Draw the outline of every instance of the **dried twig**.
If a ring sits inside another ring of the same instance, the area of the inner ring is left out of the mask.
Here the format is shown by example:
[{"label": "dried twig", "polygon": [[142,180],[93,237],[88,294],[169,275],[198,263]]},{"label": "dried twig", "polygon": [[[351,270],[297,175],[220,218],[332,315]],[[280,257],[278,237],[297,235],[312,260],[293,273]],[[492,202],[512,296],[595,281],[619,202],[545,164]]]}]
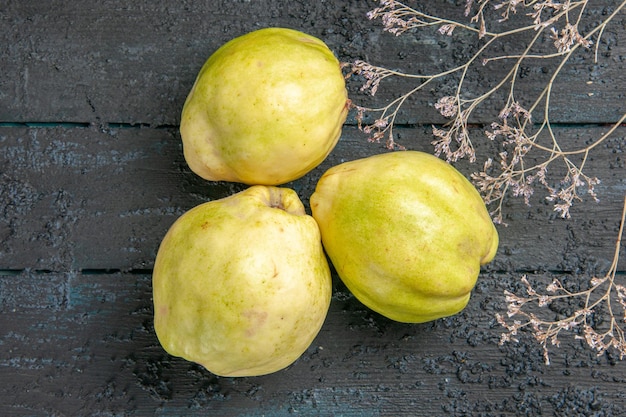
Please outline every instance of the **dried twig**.
[{"label": "dried twig", "polygon": [[[500,344],[511,341],[516,341],[520,330],[528,328],[543,348],[545,362],[549,365],[549,346],[560,346],[559,335],[565,331],[578,331],[576,338],[584,340],[600,356],[613,348],[623,360],[626,355],[626,343],[624,322],[626,324],[626,287],[622,284],[615,282],[626,216],[626,198],[625,196],[622,215],[612,263],[607,273],[601,277],[591,277],[589,289],[573,292],[568,290],[559,279],[555,279],[546,288],[546,294],[539,293],[524,275],[521,279],[526,286],[526,296],[520,296],[505,290],[505,295],[508,306],[507,318],[500,314],[496,315],[497,321],[508,330],[502,334]],[[543,315],[529,311],[533,306],[546,307],[559,300],[579,301],[580,307],[567,317],[552,320],[546,317],[546,309]],[[608,323],[600,324],[596,317],[604,311],[608,316]]]},{"label": "dried twig", "polygon": [[[595,44],[595,59],[600,39],[606,27],[626,6],[626,1],[622,1],[601,21],[583,35],[578,28],[589,2],[585,0],[574,1],[530,0],[466,0],[465,15],[471,16],[469,24],[426,14],[401,2],[393,0],[382,0],[379,6],[367,14],[370,19],[381,19],[385,30],[396,35],[435,26],[442,36],[453,36],[459,31],[469,31],[482,39],[481,46],[461,65],[435,74],[419,75],[394,71],[362,61],[351,63],[348,76],[360,76],[364,81],[361,90],[374,95],[379,89],[382,81],[392,77],[399,77],[416,81],[413,88],[380,108],[369,108],[355,105],[359,127],[374,141],[384,140],[389,148],[402,147],[395,142],[393,128],[399,111],[408,98],[438,80],[453,76],[457,79],[455,94],[438,98],[435,108],[450,122],[440,127],[433,126],[434,153],[452,163],[464,158],[476,162],[476,154],[471,139],[469,119],[476,108],[497,92],[504,91],[506,98],[498,117],[486,132],[486,137],[492,141],[499,141],[503,150],[499,154],[484,161],[481,171],[472,174],[472,178],[487,204],[495,205],[491,212],[495,222],[503,223],[502,206],[507,194],[523,197],[528,204],[535,187],[540,184],[547,193],[547,198],[554,203],[554,210],[567,219],[573,202],[581,199],[581,190],[597,200],[595,187],[601,180],[584,172],[589,153],[612,134],[616,128],[626,121],[626,112],[608,132],[587,146],[577,149],[566,149],[561,146],[552,129],[550,106],[554,84],[564,66],[580,48],[589,49]],[[557,64],[542,92],[535,98],[524,97],[524,102],[531,104],[525,107],[517,97],[516,80],[522,70],[522,64],[530,60],[555,60]],[[466,77],[471,68],[503,60],[510,63],[509,69],[495,85],[486,91],[476,94],[467,91]],[[530,42],[517,53],[492,56],[488,55],[499,41],[508,40],[523,33],[534,33]],[[488,27],[487,9],[490,4],[499,14],[498,23],[509,20],[516,13],[529,20],[518,27],[498,32]],[[552,186],[546,179],[548,167],[558,161],[565,168],[565,174],[560,184]],[[548,38],[553,43],[554,52],[534,53],[540,41]],[[374,121],[368,124],[364,122],[366,114],[374,114]],[[529,163],[527,157],[530,151],[539,162]],[[532,122],[538,118],[542,121],[538,128]]]}]

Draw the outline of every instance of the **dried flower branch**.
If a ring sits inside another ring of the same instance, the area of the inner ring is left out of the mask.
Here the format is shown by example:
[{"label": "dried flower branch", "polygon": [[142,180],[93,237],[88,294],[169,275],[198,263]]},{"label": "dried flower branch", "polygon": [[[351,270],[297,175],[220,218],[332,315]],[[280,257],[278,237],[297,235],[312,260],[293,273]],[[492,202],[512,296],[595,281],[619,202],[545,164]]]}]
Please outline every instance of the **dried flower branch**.
[{"label": "dried flower branch", "polygon": [[[600,180],[585,173],[584,169],[590,152],[607,138],[626,121],[626,111],[607,133],[581,149],[563,149],[552,129],[550,107],[553,86],[561,71],[576,51],[596,45],[595,58],[597,59],[597,46],[606,27],[626,6],[626,1],[622,1],[601,22],[597,23],[584,35],[578,31],[589,0],[572,1],[534,0],[465,0],[465,16],[471,16],[469,24],[426,14],[395,0],[382,0],[379,6],[367,14],[369,19],[381,19],[385,31],[398,35],[414,30],[435,27],[441,36],[453,36],[459,31],[469,31],[482,39],[479,49],[460,65],[435,74],[417,75],[394,71],[362,61],[351,63],[347,76],[360,76],[364,81],[361,90],[375,95],[383,80],[394,77],[416,80],[416,86],[379,109],[355,105],[359,127],[375,142],[384,138],[389,149],[400,147],[394,140],[393,128],[399,111],[409,97],[425,89],[427,85],[452,76],[456,81],[455,94],[439,97],[434,108],[450,122],[441,127],[433,126],[434,153],[452,163],[467,157],[472,163],[477,159],[472,141],[469,121],[475,109],[498,92],[504,92],[506,97],[498,118],[485,133],[487,139],[500,143],[502,150],[496,157],[488,158],[483,164],[483,170],[473,174],[472,178],[487,203],[495,206],[491,213],[495,222],[503,222],[502,204],[509,194],[524,198],[527,205],[536,185],[547,191],[547,199],[554,203],[554,210],[564,218],[568,218],[571,205],[585,193],[597,200],[594,188]],[[525,97],[524,104],[518,99],[516,81],[522,71],[523,63],[538,60],[554,60],[556,64],[544,89],[534,98]],[[497,61],[508,63],[508,69],[492,88],[471,95],[465,81],[469,71]],[[521,26],[497,32],[487,27],[489,4],[499,15],[498,23],[507,21],[520,11]],[[501,41],[508,40],[510,45],[520,44],[512,38],[524,33],[533,33],[532,39],[517,53],[490,55]],[[550,185],[546,178],[549,166],[559,161],[565,173],[559,185]],[[545,40],[552,41],[554,51],[536,52],[540,43]],[[372,114],[374,121],[368,124],[364,123],[366,114]],[[532,151],[536,163],[528,163],[528,154]],[[536,127],[534,120],[542,120],[540,127]]]},{"label": "dried flower branch", "polygon": [[[561,280],[556,279],[546,287],[546,294],[540,294],[524,275],[522,281],[526,287],[526,295],[517,295],[505,290],[505,298],[508,305],[507,318],[500,314],[496,315],[497,321],[508,330],[502,334],[500,344],[512,341],[518,342],[518,333],[523,329],[529,329],[532,334],[542,347],[546,364],[550,364],[549,353],[549,346],[559,346],[559,337],[562,331],[575,331],[577,339],[583,340],[600,356],[611,350],[615,350],[622,360],[626,355],[626,326],[626,286],[615,282],[626,216],[626,198],[625,196],[622,215],[612,263],[607,273],[601,277],[591,277],[588,289],[574,292],[567,289]],[[580,306],[569,316],[552,320],[536,313],[527,310],[536,307],[546,307],[560,300],[581,301],[575,305]],[[597,319],[603,313],[609,316],[608,323]],[[518,316],[522,319],[513,319]]]}]

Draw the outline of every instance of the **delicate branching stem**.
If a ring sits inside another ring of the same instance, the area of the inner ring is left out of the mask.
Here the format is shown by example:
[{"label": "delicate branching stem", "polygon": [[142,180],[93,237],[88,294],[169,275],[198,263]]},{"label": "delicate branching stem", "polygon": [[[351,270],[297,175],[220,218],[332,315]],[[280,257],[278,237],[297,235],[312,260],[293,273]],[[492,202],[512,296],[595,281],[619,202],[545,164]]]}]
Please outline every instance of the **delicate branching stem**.
[{"label": "delicate branching stem", "polygon": [[[561,281],[556,278],[546,289],[546,294],[539,293],[524,275],[521,280],[526,286],[527,296],[515,295],[505,290],[506,300],[508,304],[508,320],[500,314],[496,315],[498,322],[508,330],[501,336],[501,344],[510,341],[518,341],[517,337],[521,329],[529,328],[535,338],[542,346],[545,361],[549,364],[549,345],[559,345],[558,337],[562,331],[577,330],[576,338],[583,340],[601,356],[613,348],[623,360],[626,355],[625,327],[621,327],[626,321],[626,287],[616,281],[621,246],[626,220],[626,197],[625,195],[618,235],[611,265],[604,276],[591,278],[589,288],[581,291],[568,291]],[[525,310],[529,306],[543,307],[561,300],[575,300],[583,299],[583,307],[576,310],[568,317],[551,320],[541,317],[536,313]],[[609,315],[609,323],[600,329],[591,318],[593,314],[601,314],[601,310]],[[521,317],[523,320],[514,320],[515,316]],[[621,315],[616,311],[621,308]]]}]

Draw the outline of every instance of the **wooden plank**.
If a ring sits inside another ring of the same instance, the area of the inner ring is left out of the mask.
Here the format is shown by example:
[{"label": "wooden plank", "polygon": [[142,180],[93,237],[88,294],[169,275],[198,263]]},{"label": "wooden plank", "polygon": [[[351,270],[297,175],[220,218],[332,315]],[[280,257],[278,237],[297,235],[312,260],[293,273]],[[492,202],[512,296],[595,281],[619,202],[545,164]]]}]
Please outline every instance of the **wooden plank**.
[{"label": "wooden plank", "polygon": [[[207,182],[194,175],[185,164],[178,134],[174,130],[140,128],[127,129],[64,128],[6,128],[0,128],[0,145],[4,151],[1,157],[0,204],[3,215],[0,221],[0,269],[20,269],[27,268],[59,271],[89,269],[111,269],[126,270],[151,268],[160,240],[174,220],[186,210],[202,202],[227,196],[244,188],[241,184]],[[588,197],[572,207],[572,220],[560,220],[542,189],[537,189],[529,208],[520,197],[509,200],[504,207],[506,227],[499,227],[501,242],[499,254],[490,267],[495,270],[517,271],[524,270],[574,271],[580,268],[607,268],[612,257],[626,184],[623,161],[624,128],[620,128],[587,162],[588,173],[603,180],[596,188],[601,202],[596,203]],[[320,175],[328,168],[344,161],[384,152],[383,145],[367,142],[365,134],[348,125],[337,147],[324,163],[301,179],[286,185],[296,190],[306,205]],[[398,129],[399,141],[409,148],[432,152],[430,129]],[[575,147],[603,132],[608,128],[557,128],[557,133],[565,145]],[[497,153],[485,138],[475,139],[479,160]],[[466,163],[457,165],[466,176],[480,168]],[[559,170],[549,171],[548,180],[558,184]]]},{"label": "wooden plank", "polygon": [[[299,28],[325,40],[343,62],[365,59],[374,64],[410,72],[427,72],[441,69],[465,58],[480,42],[474,37],[465,36],[459,31],[451,38],[431,32],[419,32],[398,37],[383,33],[379,22],[369,21],[364,14],[378,4],[374,1],[351,0],[328,6],[318,2],[275,2],[259,11],[255,2],[186,3],[146,2],[130,5],[117,1],[89,1],[79,3],[6,1],[1,14],[4,29],[0,33],[0,57],[4,76],[0,81],[0,122],[56,122],[144,124],[152,126],[176,125],[185,98],[201,65],[210,54],[229,39],[260,27],[282,26]],[[604,32],[599,51],[601,59],[594,64],[592,52],[582,54],[565,67],[561,78],[554,84],[553,122],[566,123],[608,122],[617,120],[624,112],[624,92],[614,86],[624,82],[625,33],[621,17]],[[443,121],[433,108],[434,102],[452,87],[453,78],[429,86],[428,91],[413,98],[399,115],[398,123],[435,123]],[[526,103],[545,86],[548,64],[542,60],[524,66],[524,79],[517,80],[522,103]],[[468,76],[468,94],[479,94],[501,76],[503,70],[499,62],[487,66]],[[420,2],[415,5],[434,14],[464,19],[461,6],[451,8],[447,2]],[[494,98],[476,111],[473,122],[490,123],[502,106],[501,98]],[[403,82],[381,87],[374,104],[383,104],[407,91],[411,83]],[[594,21],[614,3],[609,0],[588,6],[590,16],[585,21]],[[360,84],[354,79],[350,84],[352,98],[359,104],[368,104],[367,98],[356,93]],[[507,53],[517,40],[497,46]]]},{"label": "wooden plank", "polygon": [[[601,38],[593,37],[594,46],[576,51],[560,71],[551,88],[550,118],[553,123],[589,123],[616,121],[626,112],[624,91],[612,87],[624,82],[626,64],[624,20],[622,12],[609,25]],[[439,26],[423,28],[397,36],[383,31],[380,18],[371,23],[379,29],[376,39],[370,38],[359,58],[372,64],[408,74],[435,75],[466,64],[490,37],[480,40],[475,33],[458,28],[449,37],[438,32]],[[536,31],[531,30],[497,40],[483,52],[469,68],[461,89],[461,96],[465,101],[480,97],[505,79],[517,61],[515,57],[523,52],[531,42]],[[397,122],[413,124],[445,122],[433,105],[442,97],[456,94],[461,74],[461,70],[448,76],[438,77],[420,92],[412,95],[398,113]],[[515,86],[514,98],[525,108],[529,109],[548,85],[563,57],[559,56],[552,58],[530,58],[523,60],[514,78]],[[359,105],[376,108],[386,105],[419,85],[418,80],[391,77],[382,82],[374,98],[359,91],[364,79],[357,77],[349,82],[352,100]],[[506,103],[511,85],[510,79],[495,93],[490,95],[472,113],[471,122],[489,124],[495,120]],[[451,7],[441,2],[417,2],[407,3],[431,15],[466,24],[469,19],[463,15],[463,7]],[[588,6],[579,24],[582,35],[594,29],[616,6],[615,2],[600,1]],[[506,22],[498,23],[499,15],[488,8],[488,31],[503,32],[531,24],[533,20],[525,13],[519,13]],[[556,53],[550,30],[544,35],[529,52],[536,56]],[[533,115],[536,121],[543,119],[543,105]],[[510,55],[514,58],[495,60],[483,65],[483,59],[491,59]],[[560,30],[560,25],[549,26]]]},{"label": "wooden plank", "polygon": [[[551,350],[552,365],[544,365],[540,347],[527,335],[522,335],[519,344],[498,345],[502,328],[495,323],[494,314],[504,310],[502,288],[519,288],[519,276],[508,274],[484,274],[468,307],[457,316],[430,323],[413,325],[392,322],[365,309],[336,281],[330,312],[318,337],[301,358],[286,370],[256,378],[217,378],[198,365],[167,355],[157,341],[152,324],[151,286],[150,275],[134,274],[27,273],[0,276],[0,346],[0,414],[14,416],[41,415],[209,415],[234,416],[289,415],[326,416],[389,416],[410,413],[441,415],[491,414],[514,415],[521,409],[532,415],[569,415],[601,411],[612,416],[624,411],[623,366],[606,357],[599,358],[571,336],[563,336],[561,348]],[[553,276],[535,276],[548,281]]]}]

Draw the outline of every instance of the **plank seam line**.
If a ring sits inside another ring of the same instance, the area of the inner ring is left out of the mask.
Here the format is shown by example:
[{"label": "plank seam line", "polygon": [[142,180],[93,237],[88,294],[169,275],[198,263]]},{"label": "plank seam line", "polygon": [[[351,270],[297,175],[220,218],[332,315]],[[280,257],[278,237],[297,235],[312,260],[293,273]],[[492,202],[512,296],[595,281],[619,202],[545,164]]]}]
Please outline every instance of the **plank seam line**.
[{"label": "plank seam line", "polygon": [[[0,270],[0,276],[16,276],[24,274],[44,275],[68,273],[75,273],[83,275],[113,275],[117,274],[140,275],[152,275],[154,269],[148,268],[133,268],[129,269],[111,268],[86,268],[74,271],[58,271],[46,269],[14,268],[16,269],[6,268]],[[592,275],[588,273],[581,273],[577,274],[571,271],[561,270],[530,270],[520,269],[518,270],[490,270],[482,271],[480,275],[518,275],[516,274],[541,275],[545,274],[554,275],[559,275],[580,276],[585,278]],[[615,275],[622,276],[626,276],[626,270],[618,270]]]},{"label": "plank seam line", "polygon": [[[93,127],[98,128],[125,129],[140,129],[144,128],[153,129],[179,129],[180,126],[176,124],[168,124],[152,125],[148,123],[106,122],[108,123],[82,122],[45,122],[29,121],[27,122],[0,122],[0,127],[11,128],[11,127],[20,128],[87,128]],[[612,122],[561,122],[551,123],[551,127],[564,128],[607,127],[612,127],[616,121]],[[426,126],[432,126],[442,128],[447,125],[444,123],[397,123],[393,126],[400,128],[414,128]],[[482,129],[490,125],[490,123],[469,123],[467,126],[472,129]],[[350,121],[345,123],[345,126],[355,127],[358,125]],[[539,127],[541,123],[537,122],[532,124]],[[620,127],[626,127],[626,123],[621,123]]]},{"label": "plank seam line", "polygon": [[114,122],[104,123],[82,122],[45,122],[29,121],[27,122],[0,122],[0,127],[9,128],[32,128],[41,129],[64,128],[70,129],[73,128],[93,128],[124,129],[144,129],[144,128],[160,130],[161,129],[178,129],[180,125],[170,124],[152,125],[148,123],[132,123]]}]

